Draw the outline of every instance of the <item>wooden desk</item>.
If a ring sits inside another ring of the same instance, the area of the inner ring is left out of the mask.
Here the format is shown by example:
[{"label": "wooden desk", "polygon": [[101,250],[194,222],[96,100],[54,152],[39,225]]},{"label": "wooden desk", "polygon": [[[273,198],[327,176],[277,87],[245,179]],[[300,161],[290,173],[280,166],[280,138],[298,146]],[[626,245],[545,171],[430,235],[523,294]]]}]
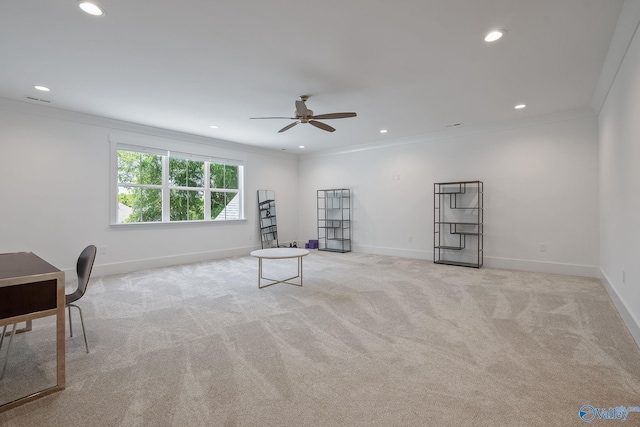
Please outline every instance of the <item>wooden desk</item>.
[{"label": "wooden desk", "polygon": [[54,386],[4,404],[0,408],[2,412],[22,404],[65,388],[65,286],[64,273],[31,252],[0,254],[0,327],[26,321],[29,325],[33,319],[56,315],[56,340],[57,382]]},{"label": "wooden desk", "polygon": [[[295,248],[268,248],[252,251],[250,255],[258,258],[259,262],[258,281],[258,287],[262,288],[280,283],[284,283],[302,287],[303,283],[302,270],[302,257],[308,255],[309,251],[305,249]],[[298,272],[296,276],[291,277],[281,280],[267,278],[263,277],[262,268],[262,262],[263,258],[270,259],[283,259],[298,258]],[[269,280],[271,283],[262,286],[262,280]],[[299,278],[299,283],[290,282],[291,280]]]}]

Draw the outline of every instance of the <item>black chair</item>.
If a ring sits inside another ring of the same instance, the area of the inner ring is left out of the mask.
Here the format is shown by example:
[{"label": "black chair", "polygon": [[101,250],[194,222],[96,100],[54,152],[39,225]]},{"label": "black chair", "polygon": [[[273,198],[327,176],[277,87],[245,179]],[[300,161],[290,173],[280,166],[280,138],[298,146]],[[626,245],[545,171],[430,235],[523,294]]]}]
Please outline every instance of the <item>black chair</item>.
[{"label": "black chair", "polygon": [[73,337],[71,313],[71,306],[76,307],[79,311],[86,349],[86,352],[89,353],[89,351],[81,308],[73,303],[77,301],[85,294],[98,248],[93,245],[89,245],[83,250],[78,259],[76,268],[78,280],[78,287],[73,293],[65,295],[65,303],[68,308],[70,332],[70,336]]}]

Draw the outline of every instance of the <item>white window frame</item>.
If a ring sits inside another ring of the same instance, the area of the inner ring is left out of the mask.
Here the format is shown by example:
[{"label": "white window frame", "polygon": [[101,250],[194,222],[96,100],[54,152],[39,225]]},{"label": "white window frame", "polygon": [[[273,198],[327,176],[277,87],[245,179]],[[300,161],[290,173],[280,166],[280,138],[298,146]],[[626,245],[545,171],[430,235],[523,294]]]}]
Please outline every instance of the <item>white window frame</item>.
[{"label": "white window frame", "polygon": [[[124,143],[112,140],[111,148],[112,166],[111,190],[110,195],[112,202],[110,220],[111,225],[119,226],[153,225],[164,224],[223,223],[246,220],[244,205],[244,161],[237,159],[232,159],[167,149],[160,149],[143,145]],[[150,154],[162,155],[162,185],[128,184],[129,187],[157,188],[162,191],[162,221],[124,223],[118,221],[118,191],[120,184],[118,180],[118,151],[129,151]],[[186,220],[174,221],[170,220],[170,190],[204,191],[204,220]],[[205,163],[205,174],[204,181],[205,187],[186,187],[169,185],[169,158],[178,158],[186,160],[201,161]],[[239,208],[238,218],[228,219],[211,219],[211,198],[212,192],[221,192],[238,193]],[[238,167],[238,189],[222,189],[211,187],[210,164],[221,164]]]}]

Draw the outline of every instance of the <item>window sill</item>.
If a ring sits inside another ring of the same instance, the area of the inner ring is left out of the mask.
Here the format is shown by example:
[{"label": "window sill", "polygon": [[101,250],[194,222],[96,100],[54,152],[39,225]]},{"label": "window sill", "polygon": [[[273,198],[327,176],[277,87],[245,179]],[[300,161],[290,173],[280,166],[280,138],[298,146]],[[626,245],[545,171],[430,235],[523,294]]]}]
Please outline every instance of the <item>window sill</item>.
[{"label": "window sill", "polygon": [[177,221],[163,222],[159,221],[155,222],[146,222],[124,223],[111,223],[110,226],[115,228],[126,227],[152,227],[157,226],[161,227],[170,226],[189,226],[200,225],[223,224],[245,222],[247,221],[246,217],[241,219],[221,220],[208,220],[186,221]]}]

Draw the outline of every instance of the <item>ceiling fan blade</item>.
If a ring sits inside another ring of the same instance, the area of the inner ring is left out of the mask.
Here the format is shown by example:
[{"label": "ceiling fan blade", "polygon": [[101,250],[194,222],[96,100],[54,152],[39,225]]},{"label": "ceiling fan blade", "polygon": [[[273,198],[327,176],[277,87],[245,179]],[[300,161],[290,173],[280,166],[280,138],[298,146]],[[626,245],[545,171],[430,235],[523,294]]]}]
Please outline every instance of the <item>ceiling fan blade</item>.
[{"label": "ceiling fan blade", "polygon": [[296,112],[300,117],[304,117],[308,114],[308,110],[304,101],[302,100],[296,100],[295,102],[296,108]]},{"label": "ceiling fan blade", "polygon": [[249,119],[283,119],[292,120],[296,120],[296,118],[286,117],[252,117]]},{"label": "ceiling fan blade", "polygon": [[277,132],[280,133],[284,132],[295,126],[299,123],[301,122],[297,121],[286,126]]},{"label": "ceiling fan blade", "polygon": [[319,119],[323,120],[330,119],[337,119],[344,118],[355,117],[358,115],[354,112],[343,112],[341,113],[335,113],[316,115],[311,118],[315,119]]},{"label": "ceiling fan blade", "polygon": [[320,129],[330,132],[334,132],[335,130],[335,128],[321,122],[320,122],[313,120],[309,120],[308,123]]}]

